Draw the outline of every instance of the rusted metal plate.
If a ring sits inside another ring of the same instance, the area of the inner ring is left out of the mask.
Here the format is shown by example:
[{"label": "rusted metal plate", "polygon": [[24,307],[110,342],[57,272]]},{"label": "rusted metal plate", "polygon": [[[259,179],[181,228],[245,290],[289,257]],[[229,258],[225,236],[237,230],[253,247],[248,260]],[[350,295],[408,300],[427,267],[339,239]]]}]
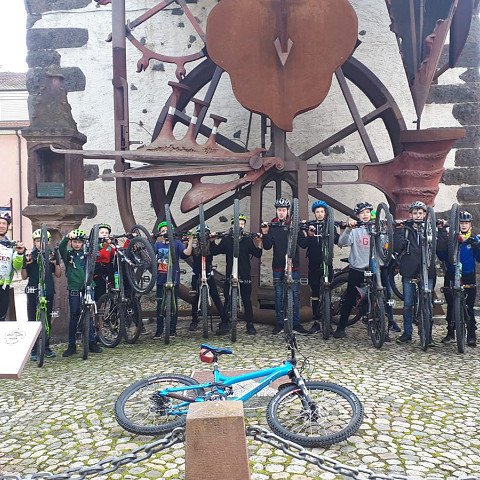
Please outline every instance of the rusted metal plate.
[{"label": "rusted metal plate", "polygon": [[207,50],[214,62],[229,73],[236,98],[247,109],[267,115],[281,130],[292,131],[294,117],[300,113],[313,109],[324,100],[330,88],[333,74],[350,56],[356,44],[358,23],[355,12],[347,0],[241,0],[222,0],[211,12],[208,19],[206,37]]}]

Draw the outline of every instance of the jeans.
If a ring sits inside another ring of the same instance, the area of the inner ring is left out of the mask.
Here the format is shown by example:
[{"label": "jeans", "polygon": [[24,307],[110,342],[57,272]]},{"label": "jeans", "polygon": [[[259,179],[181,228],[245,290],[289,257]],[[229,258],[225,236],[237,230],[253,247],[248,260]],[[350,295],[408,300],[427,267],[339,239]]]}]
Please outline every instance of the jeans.
[{"label": "jeans", "polygon": [[[76,335],[78,319],[80,315],[81,311],[81,297],[76,290],[75,294],[74,296],[70,290],[69,293],[69,306],[70,310],[69,327],[69,344],[74,345],[76,344]],[[89,341],[94,343],[95,337],[93,327],[93,322],[90,323]]]},{"label": "jeans", "polygon": [[[412,282],[413,278],[407,277],[402,277],[403,292],[404,298],[403,317],[404,329],[404,333],[412,335],[413,331],[413,311],[415,295],[416,285]],[[428,282],[428,286],[431,291],[434,286],[434,279],[429,277]]]},{"label": "jeans", "polygon": [[[284,275],[284,271],[277,271],[273,270],[273,278],[275,290],[275,303],[276,321],[277,325],[283,326],[284,322],[283,303],[283,293],[284,293],[282,281]],[[299,314],[299,288],[300,270],[292,270],[292,277],[295,282],[293,285],[293,296],[294,304],[293,325],[300,325]]]}]

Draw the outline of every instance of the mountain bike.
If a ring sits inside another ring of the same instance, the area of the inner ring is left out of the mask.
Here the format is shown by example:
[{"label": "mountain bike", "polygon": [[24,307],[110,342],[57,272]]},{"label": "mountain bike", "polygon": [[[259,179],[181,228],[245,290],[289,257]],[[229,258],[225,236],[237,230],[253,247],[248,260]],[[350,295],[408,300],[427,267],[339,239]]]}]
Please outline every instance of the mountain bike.
[{"label": "mountain bike", "polygon": [[97,301],[97,317],[98,338],[101,343],[108,348],[112,348],[118,345],[124,337],[126,343],[132,344],[136,342],[140,335],[142,327],[142,318],[139,294],[135,292],[131,283],[127,276],[126,271],[133,263],[126,254],[126,248],[118,246],[118,239],[124,238],[131,239],[133,238],[132,234],[123,234],[119,235],[111,235],[110,238],[115,245],[115,253],[113,261],[114,271],[114,284],[106,278],[107,290]]},{"label": "mountain bike", "polygon": [[319,301],[318,306],[317,318],[320,318],[323,339],[328,340],[332,329],[331,325],[332,321],[331,292],[331,273],[333,270],[333,254],[335,231],[335,224],[331,207],[327,207],[325,220],[320,222],[315,220],[301,224],[300,229],[309,230],[312,226],[314,229],[314,238],[320,243],[322,251],[322,263],[320,267],[321,274],[320,279]]},{"label": "mountain bike", "polygon": [[[349,317],[347,325],[352,325],[362,318],[367,327],[374,348],[382,348],[385,338],[387,325],[385,311],[386,304],[393,301],[386,299],[385,288],[382,284],[381,276],[380,263],[386,264],[390,261],[393,249],[393,219],[386,204],[382,202],[377,206],[375,219],[367,222],[357,221],[357,226],[365,226],[370,236],[370,249],[368,269],[364,271],[364,284],[357,289],[359,294],[356,304]],[[338,323],[346,293],[348,278],[348,272],[344,271],[332,280],[332,319],[334,323]]]},{"label": "mountain bike", "polygon": [[[194,378],[178,374],[158,374],[139,381],[126,388],[117,399],[115,406],[115,415],[119,424],[128,431],[142,435],[159,435],[185,424],[189,405],[196,402],[240,400],[248,405],[248,401],[275,380],[288,375],[289,381],[279,386],[278,391],[271,399],[267,407],[266,418],[271,429],[281,437],[309,448],[322,447],[343,441],[355,433],[360,427],[363,417],[363,407],[356,395],[346,388],[329,382],[308,381],[301,375],[308,359],[300,367],[295,352],[297,347],[293,335],[289,341],[290,357],[280,365],[249,373],[231,376],[224,376],[219,372],[218,361],[220,356],[234,353],[229,349],[218,348],[205,344],[201,345],[200,358],[202,362],[213,363],[213,376],[212,381],[199,384]],[[245,383],[257,379],[261,379],[252,386]]]},{"label": "mountain bike", "polygon": [[208,252],[209,235],[206,230],[205,225],[204,207],[201,203],[199,206],[199,230],[197,236],[197,240],[200,246],[201,260],[201,275],[198,283],[199,301],[198,309],[201,315],[202,321],[202,332],[204,338],[208,338],[208,308],[211,304],[206,267],[206,259]]}]

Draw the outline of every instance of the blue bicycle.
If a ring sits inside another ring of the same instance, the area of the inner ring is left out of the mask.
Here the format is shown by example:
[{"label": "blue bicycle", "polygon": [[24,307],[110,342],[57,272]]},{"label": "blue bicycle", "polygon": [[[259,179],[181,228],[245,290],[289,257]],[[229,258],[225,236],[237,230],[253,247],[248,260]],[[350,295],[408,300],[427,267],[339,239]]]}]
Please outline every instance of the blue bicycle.
[{"label": "blue bicycle", "polygon": [[[158,374],[139,381],[126,388],[117,399],[115,406],[115,415],[119,424],[128,431],[143,435],[156,435],[163,434],[185,424],[189,405],[194,402],[237,400],[246,402],[274,381],[282,377],[289,377],[289,381],[279,386],[278,391],[271,399],[267,407],[266,419],[270,427],[277,435],[306,447],[322,447],[343,441],[358,431],[363,419],[363,407],[357,396],[344,387],[332,383],[315,381],[305,381],[297,365],[295,336],[291,335],[287,338],[291,355],[282,365],[253,372],[229,377],[221,374],[218,368],[218,360],[221,355],[232,354],[230,349],[218,348],[205,344],[201,345],[200,360],[206,363],[213,363],[213,381],[200,384],[193,378],[178,374]],[[246,381],[253,385],[245,386]],[[257,382],[251,382],[257,379],[262,379]]]}]

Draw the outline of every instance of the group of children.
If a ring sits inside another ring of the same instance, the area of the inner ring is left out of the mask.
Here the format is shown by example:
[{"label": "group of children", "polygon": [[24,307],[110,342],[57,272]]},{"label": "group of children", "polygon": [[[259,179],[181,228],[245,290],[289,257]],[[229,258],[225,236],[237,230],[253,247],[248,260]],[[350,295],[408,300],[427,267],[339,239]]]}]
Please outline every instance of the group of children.
[{"label": "group of children", "polygon": [[[289,226],[291,221],[289,214],[291,205],[288,199],[280,198],[274,203],[276,216],[268,223],[263,223],[256,237],[242,235],[239,243],[238,276],[247,334],[256,335],[251,298],[252,291],[250,262],[253,257],[260,258],[263,250],[273,249],[272,271],[275,294],[276,323],[272,333],[280,334],[284,323],[282,278],[285,272],[285,259],[288,246],[289,228],[275,228]],[[349,221],[338,235],[336,231],[334,241],[339,247],[350,247],[348,281],[345,299],[342,305],[338,327],[333,334],[333,338],[343,338],[350,314],[357,298],[357,289],[364,281],[364,272],[369,269],[370,236],[364,223],[372,219],[373,206],[367,202],[360,202],[353,208],[357,219]],[[299,248],[293,259],[292,271],[294,296],[293,330],[300,334],[313,334],[320,331],[319,292],[323,268],[322,229],[329,211],[328,206],[324,201],[316,200],[311,209],[315,220],[307,229],[299,231],[298,244],[301,249],[305,249],[308,260],[308,278],[311,291],[313,324],[308,331],[300,324],[299,309]],[[421,266],[420,239],[417,221],[425,218],[427,207],[422,201],[415,201],[409,207],[410,218],[415,222],[398,224],[394,232],[393,241],[399,264],[404,296],[403,319],[403,333],[397,339],[398,344],[412,341],[413,325],[414,280],[418,277]],[[0,321],[5,320],[8,304],[8,289],[15,270],[21,270],[23,279],[27,279],[27,310],[29,320],[35,321],[39,270],[37,261],[40,244],[41,230],[33,231],[34,248],[28,256],[22,243],[11,244],[6,235],[11,218],[3,215],[0,219]],[[233,237],[227,234],[217,245],[215,233],[205,224],[205,230],[209,237],[206,260],[206,270],[209,292],[221,318],[216,334],[222,335],[230,332],[231,326],[227,309],[233,261]],[[85,280],[85,257],[83,246],[87,236],[83,230],[75,229],[65,236],[59,244],[59,251],[65,265],[70,310],[68,347],[62,356],[67,357],[76,353],[75,339],[80,308],[80,296]],[[479,237],[472,234],[472,215],[464,210],[460,215],[460,257],[463,283],[470,287],[466,290],[466,302],[468,307],[467,342],[468,346],[476,346],[476,328],[474,306],[476,296],[475,279],[475,265],[480,262]],[[202,272],[202,258],[199,242],[194,246],[194,234],[190,234],[187,241],[175,240],[176,262],[173,267],[174,295],[178,298],[180,279],[179,259],[193,256],[192,290],[196,292],[192,305],[192,319],[188,330],[195,331],[198,327],[198,286]],[[110,241],[111,227],[107,224],[99,224],[99,252],[94,273],[95,299],[99,299],[106,290],[106,281],[113,281],[113,261],[116,246]],[[159,235],[154,247],[158,261],[157,284],[157,327],[153,338],[160,338],[165,328],[161,310],[164,287],[167,280],[168,250],[167,223],[162,221],[158,226]],[[449,262],[447,253],[448,233],[443,223],[439,222],[437,238],[437,256],[445,265],[445,287],[453,286],[455,267]],[[53,277],[61,277],[61,270],[56,257],[52,256],[46,277],[47,321],[50,322],[55,289]],[[226,280],[224,286],[224,305],[221,301],[213,275],[212,260],[214,255],[226,255]],[[442,342],[454,342],[453,305],[452,294],[447,287],[445,293],[447,305],[447,334]],[[90,332],[89,348],[92,353],[101,353],[92,328]],[[394,322],[392,310],[387,309],[390,330],[401,332],[400,327]],[[433,264],[428,273],[428,288],[433,289],[435,281],[435,269]],[[171,320],[170,330],[172,336],[176,336],[177,318],[175,314]],[[241,230],[245,229],[247,219],[242,213],[238,219]],[[387,286],[386,265],[381,265],[383,283]],[[51,350],[47,338],[46,357],[54,357],[55,353]],[[36,361],[36,346],[31,353],[31,359]],[[331,281],[334,272],[330,269],[328,273]]]}]

